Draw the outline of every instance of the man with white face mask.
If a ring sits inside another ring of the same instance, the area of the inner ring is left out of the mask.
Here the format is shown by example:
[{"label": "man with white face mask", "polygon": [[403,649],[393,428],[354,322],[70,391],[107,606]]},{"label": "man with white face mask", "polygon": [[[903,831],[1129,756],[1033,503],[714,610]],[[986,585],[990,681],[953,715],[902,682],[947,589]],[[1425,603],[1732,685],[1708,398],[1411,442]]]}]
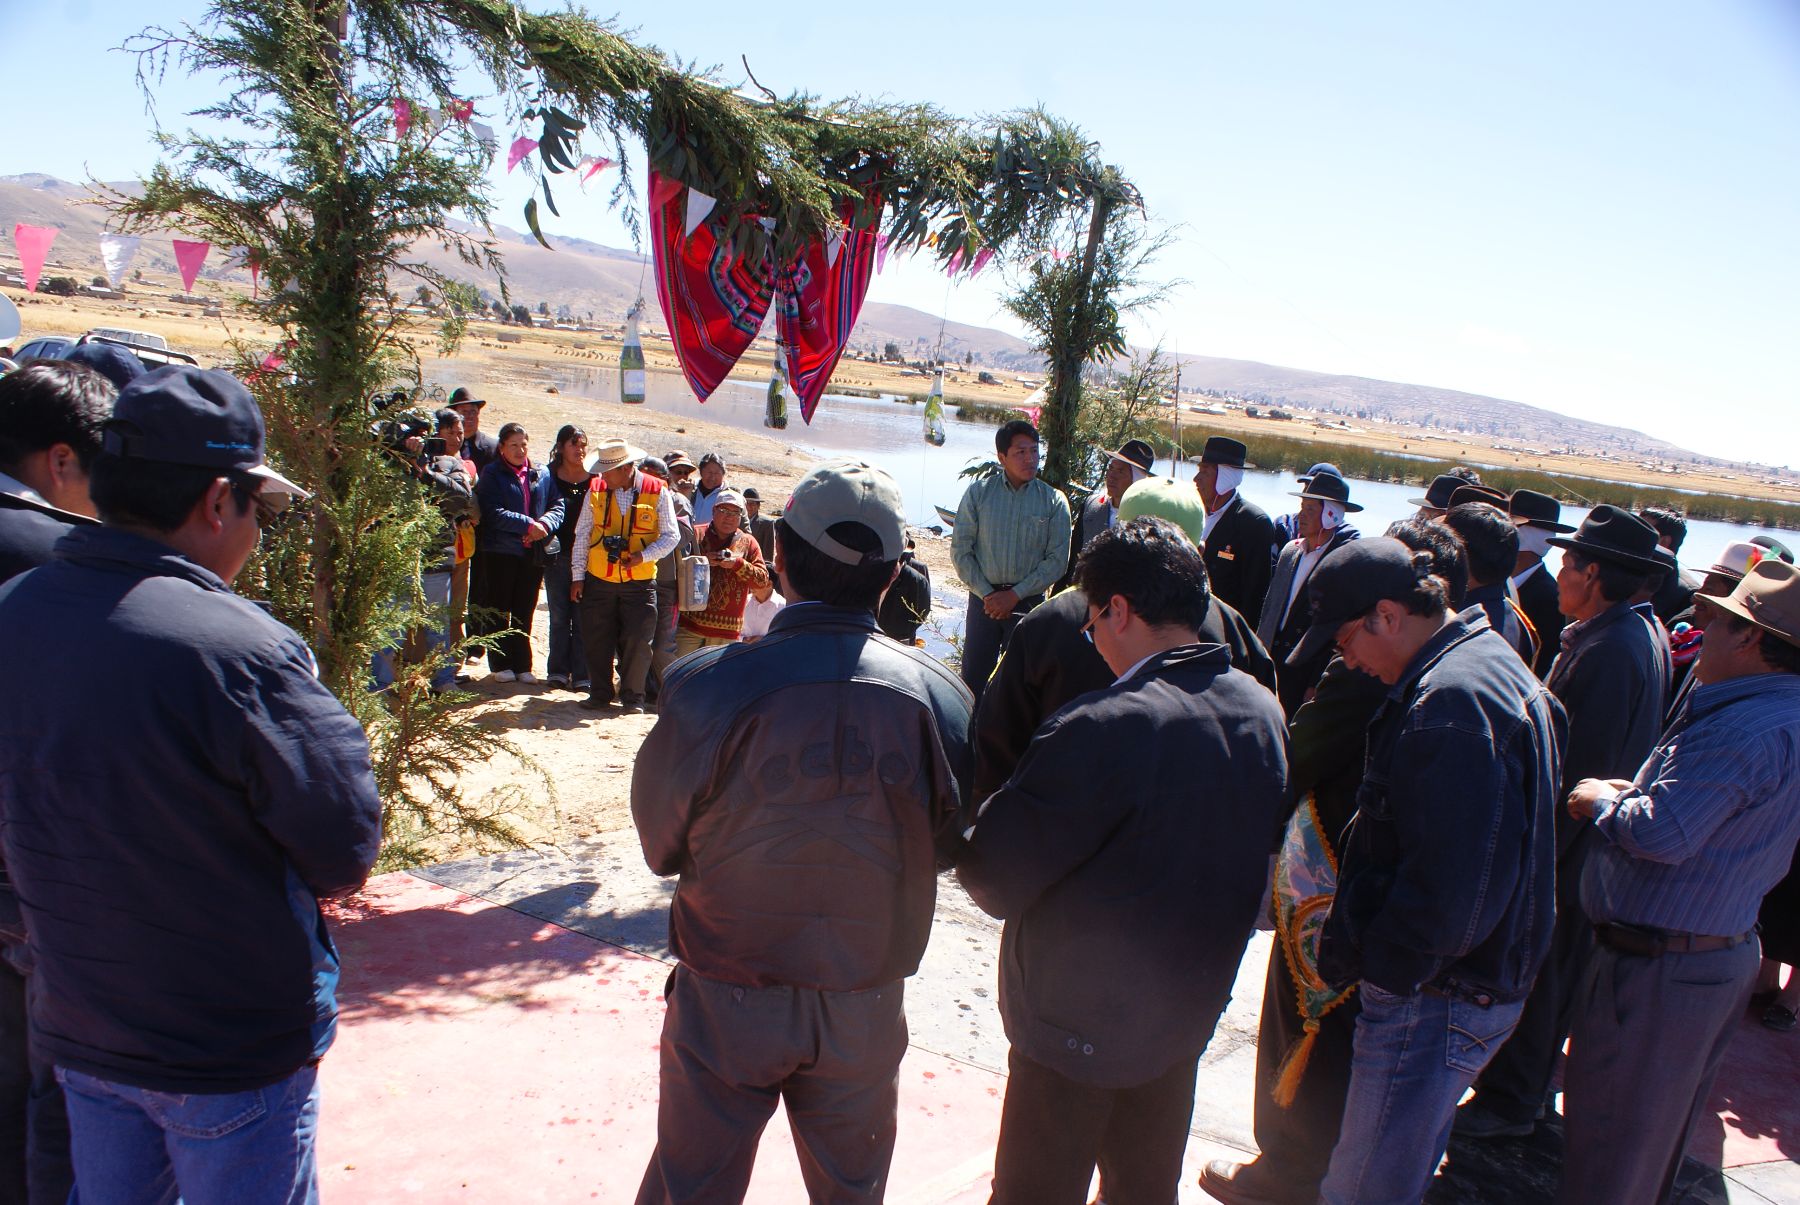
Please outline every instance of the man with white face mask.
[{"label": "man with white face mask", "polygon": [[1223,599],[1254,625],[1258,624],[1277,552],[1281,545],[1274,522],[1260,508],[1241,495],[1240,487],[1246,467],[1247,446],[1234,438],[1215,436],[1207,440],[1193,480],[1206,509],[1203,555],[1210,586],[1216,598]]},{"label": "man with white face mask", "polygon": [[1519,546],[1511,581],[1521,608],[1533,625],[1539,639],[1539,652],[1531,667],[1540,679],[1546,678],[1560,646],[1560,634],[1567,621],[1559,607],[1555,578],[1545,567],[1543,561],[1552,535],[1573,533],[1575,527],[1560,522],[1560,504],[1548,495],[1525,489],[1517,489],[1510,497],[1506,507],[1518,528]]},{"label": "man with white face mask", "polygon": [[1312,572],[1330,552],[1359,536],[1345,521],[1346,515],[1364,509],[1349,500],[1349,486],[1343,477],[1322,471],[1313,473],[1293,495],[1303,499],[1296,519],[1297,537],[1281,550],[1262,606],[1257,635],[1276,662],[1282,709],[1290,721],[1329,662],[1330,647],[1290,665],[1288,661],[1312,620],[1304,587]]}]

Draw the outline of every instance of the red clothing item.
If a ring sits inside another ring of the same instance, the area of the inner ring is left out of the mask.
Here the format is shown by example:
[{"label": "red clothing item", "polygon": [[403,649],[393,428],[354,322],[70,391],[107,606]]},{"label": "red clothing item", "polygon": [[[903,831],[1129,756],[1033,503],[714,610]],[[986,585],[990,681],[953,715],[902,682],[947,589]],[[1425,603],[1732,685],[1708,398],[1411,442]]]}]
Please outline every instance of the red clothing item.
[{"label": "red clothing item", "polygon": [[709,523],[696,530],[696,554],[710,557],[729,548],[737,560],[729,571],[712,564],[711,585],[706,610],[681,612],[678,622],[679,627],[706,638],[735,640],[741,635],[745,605],[752,589],[767,583],[770,579],[761,551],[755,540],[741,528],[728,538],[717,538]]}]

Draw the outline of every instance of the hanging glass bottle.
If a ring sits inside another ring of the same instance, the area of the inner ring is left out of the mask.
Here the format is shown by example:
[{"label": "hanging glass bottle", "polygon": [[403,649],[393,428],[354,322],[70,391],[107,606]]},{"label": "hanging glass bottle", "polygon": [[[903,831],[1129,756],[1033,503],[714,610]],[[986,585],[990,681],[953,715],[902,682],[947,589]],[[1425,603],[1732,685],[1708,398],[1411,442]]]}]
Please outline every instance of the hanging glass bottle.
[{"label": "hanging glass bottle", "polygon": [[768,387],[764,419],[765,428],[784,429],[788,426],[788,404],[790,388],[785,371],[787,351],[785,345],[777,342],[773,370]]},{"label": "hanging glass bottle", "polygon": [[640,297],[627,312],[624,342],[620,357],[620,400],[627,404],[643,404],[646,400],[646,371],[639,330],[640,321],[644,308],[644,300]]},{"label": "hanging glass bottle", "polygon": [[944,446],[947,437],[945,428],[943,402],[943,371],[939,366],[925,402],[924,415],[924,440],[934,446]]}]

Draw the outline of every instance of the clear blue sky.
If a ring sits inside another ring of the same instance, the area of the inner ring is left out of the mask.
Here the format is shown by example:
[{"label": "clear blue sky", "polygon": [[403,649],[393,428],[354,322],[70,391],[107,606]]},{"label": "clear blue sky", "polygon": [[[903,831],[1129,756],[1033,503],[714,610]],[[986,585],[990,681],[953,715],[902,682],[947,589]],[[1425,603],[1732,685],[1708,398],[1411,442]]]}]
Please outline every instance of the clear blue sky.
[{"label": "clear blue sky", "polygon": [[[1705,452],[1779,463],[1800,463],[1800,5],[1791,0],[1603,0],[1473,5],[1218,0],[1107,6],[1049,0],[1027,7],[925,1],[873,10],[759,7],[695,0],[620,12],[621,23],[672,54],[741,81],[740,54],[774,91],[930,100],[955,113],[988,113],[1039,103],[1082,126],[1142,189],[1154,219],[1178,227],[1178,242],[1158,270],[1188,282],[1169,305],[1135,323],[1134,341],[1190,352],[1464,389],[1635,427]],[[116,179],[143,172],[155,159],[127,55],[109,51],[154,12],[167,23],[201,13],[199,0],[5,3],[13,116],[4,170]],[[946,307],[945,279],[917,264],[889,268],[870,296],[938,312]],[[948,313],[960,321],[1005,327],[993,275],[949,290]],[[620,246],[630,243],[596,197],[567,205],[552,229]],[[206,82],[172,77],[163,86],[165,123],[212,94]],[[501,222],[519,226],[517,180],[502,183]],[[29,122],[18,121],[25,96],[54,97]]]}]

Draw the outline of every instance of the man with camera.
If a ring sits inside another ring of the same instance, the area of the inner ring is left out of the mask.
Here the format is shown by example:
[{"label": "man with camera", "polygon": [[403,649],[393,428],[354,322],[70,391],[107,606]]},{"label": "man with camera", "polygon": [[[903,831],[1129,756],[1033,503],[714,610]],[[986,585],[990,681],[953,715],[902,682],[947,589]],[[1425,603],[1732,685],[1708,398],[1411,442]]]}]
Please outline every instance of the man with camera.
[{"label": "man with camera", "polygon": [[591,684],[589,697],[579,703],[586,710],[602,710],[614,700],[613,663],[619,663],[618,700],[626,713],[643,713],[656,619],[656,563],[678,544],[679,534],[670,492],[659,477],[638,470],[646,454],[619,438],[599,443],[592,467],[595,474],[574,533],[573,566],[585,565],[585,573],[571,572],[570,597],[580,605],[579,623]]},{"label": "man with camera", "polygon": [[[460,417],[447,407],[430,417],[405,413],[383,423],[383,443],[408,474],[425,486],[444,521],[442,544],[421,570],[420,587],[426,604],[442,613],[447,609],[452,611],[454,571],[457,565],[458,531],[465,523],[472,526],[479,513],[471,476],[443,432],[460,430]],[[452,625],[441,619],[429,627],[408,631],[403,648],[386,650],[376,656],[373,679],[378,690],[393,684],[395,655],[410,661],[422,661],[431,649],[443,647],[452,639]],[[437,692],[453,686],[458,667],[446,663],[434,673],[431,686]],[[435,428],[440,434],[428,435]]]}]

